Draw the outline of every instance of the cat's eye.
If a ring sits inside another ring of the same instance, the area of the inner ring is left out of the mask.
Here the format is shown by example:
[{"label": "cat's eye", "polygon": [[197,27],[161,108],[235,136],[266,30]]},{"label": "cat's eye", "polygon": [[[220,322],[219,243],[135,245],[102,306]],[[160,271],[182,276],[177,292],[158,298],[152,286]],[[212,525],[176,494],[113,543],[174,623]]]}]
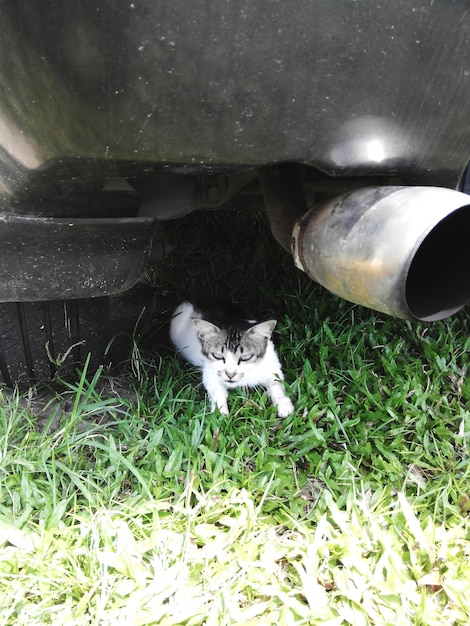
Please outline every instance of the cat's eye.
[{"label": "cat's eye", "polygon": [[239,359],[239,363],[242,362],[247,362],[253,359],[254,355],[255,354],[242,354]]},{"label": "cat's eye", "polygon": [[211,357],[216,360],[223,361],[221,360],[225,361],[224,355],[221,353],[217,353],[213,352],[212,354],[211,352]]}]

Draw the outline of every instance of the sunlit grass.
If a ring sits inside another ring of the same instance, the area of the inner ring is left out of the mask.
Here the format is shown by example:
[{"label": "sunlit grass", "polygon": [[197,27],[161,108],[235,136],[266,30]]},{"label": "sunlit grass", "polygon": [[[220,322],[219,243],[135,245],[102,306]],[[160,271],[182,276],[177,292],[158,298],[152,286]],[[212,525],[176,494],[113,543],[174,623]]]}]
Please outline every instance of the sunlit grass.
[{"label": "sunlit grass", "polygon": [[261,390],[233,393],[229,420],[210,413],[198,373],[182,363],[163,345],[169,315],[162,306],[152,325],[137,328],[131,360],[112,378],[100,371],[93,379],[61,384],[42,409],[40,424],[30,397],[4,391],[0,415],[0,624],[142,625],[149,624],[267,625],[314,624],[468,624],[470,584],[469,354],[468,312],[429,326],[393,320],[337,300],[293,269],[278,269],[289,261],[265,233],[262,220],[256,219],[252,234],[243,238],[249,219],[223,216],[193,216],[168,230],[179,251],[158,268],[154,288],[172,302],[203,287],[211,295],[230,292],[234,298],[278,319],[276,339],[296,413],[281,421]]}]

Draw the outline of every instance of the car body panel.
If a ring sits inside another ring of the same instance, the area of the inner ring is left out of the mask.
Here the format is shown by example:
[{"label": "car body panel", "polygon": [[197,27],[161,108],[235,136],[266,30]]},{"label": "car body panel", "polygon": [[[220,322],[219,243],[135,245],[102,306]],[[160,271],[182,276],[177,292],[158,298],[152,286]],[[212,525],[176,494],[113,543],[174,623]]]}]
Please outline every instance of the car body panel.
[{"label": "car body panel", "polygon": [[350,1],[298,0],[294,2],[227,0],[189,2],[185,0],[83,0],[79,2],[18,0],[0,5],[2,32],[0,49],[0,192],[3,209],[47,214],[47,200],[66,188],[70,192],[99,190],[104,176],[139,176],[160,167],[186,172],[234,171],[279,162],[305,162],[333,176],[370,175],[397,175],[406,184],[431,184],[457,188],[470,154],[470,128],[467,109],[470,98],[470,21],[467,2],[441,0]]}]

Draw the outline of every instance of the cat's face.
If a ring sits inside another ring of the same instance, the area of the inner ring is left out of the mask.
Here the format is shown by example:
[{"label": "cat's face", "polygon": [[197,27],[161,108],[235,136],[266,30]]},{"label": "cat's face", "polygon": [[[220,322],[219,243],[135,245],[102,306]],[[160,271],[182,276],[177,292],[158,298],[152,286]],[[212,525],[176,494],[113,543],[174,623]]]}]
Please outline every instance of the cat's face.
[{"label": "cat's face", "polygon": [[221,328],[212,323],[202,319],[193,319],[207,364],[214,369],[225,384],[236,386],[243,385],[243,380],[247,373],[262,360],[265,354],[268,341],[276,324],[276,320],[270,320],[253,325],[247,329],[231,328],[227,329]]}]

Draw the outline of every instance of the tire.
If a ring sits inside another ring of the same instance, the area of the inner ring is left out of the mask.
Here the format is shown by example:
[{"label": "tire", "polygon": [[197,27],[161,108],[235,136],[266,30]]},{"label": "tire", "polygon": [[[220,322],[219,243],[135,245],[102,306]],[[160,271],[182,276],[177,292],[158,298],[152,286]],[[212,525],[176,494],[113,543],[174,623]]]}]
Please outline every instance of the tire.
[{"label": "tire", "polygon": [[58,374],[67,375],[85,363],[88,353],[91,353],[89,368],[92,372],[103,362],[107,343],[106,332],[109,326],[109,297],[80,300],[41,302],[0,303],[0,382],[8,386],[27,384],[50,380]]}]

